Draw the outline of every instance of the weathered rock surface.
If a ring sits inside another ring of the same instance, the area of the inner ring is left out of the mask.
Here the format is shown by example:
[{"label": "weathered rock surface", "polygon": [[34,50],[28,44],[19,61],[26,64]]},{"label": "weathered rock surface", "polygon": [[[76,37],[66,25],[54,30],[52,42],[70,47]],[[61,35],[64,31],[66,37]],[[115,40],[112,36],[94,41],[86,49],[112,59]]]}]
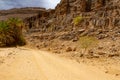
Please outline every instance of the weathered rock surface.
[{"label": "weathered rock surface", "polygon": [[[84,0],[61,0],[61,2],[56,6],[55,10],[49,10],[42,12],[37,16],[34,16],[30,18],[26,18],[25,21],[27,26],[29,26],[28,29],[33,29],[31,30],[37,29],[41,31],[39,32],[45,32],[66,31],[70,31],[70,32],[75,30],[75,31],[79,29],[79,30],[82,29],[88,30],[89,32],[86,34],[85,35],[92,33],[99,30],[100,28],[102,31],[109,30],[105,33],[110,32],[111,28],[113,31],[113,32],[119,29],[120,25],[120,1],[118,0],[110,0],[112,1],[107,0],[103,3],[105,3],[104,5],[99,5],[102,4],[101,1],[97,0],[94,1],[90,4],[92,4],[91,11],[87,12],[86,10],[87,4],[86,6],[87,2]],[[73,20],[78,17],[76,16],[81,16],[83,21],[79,22],[79,25],[74,25],[74,24]],[[95,29],[94,30],[96,31],[90,31],[91,30]]]}]

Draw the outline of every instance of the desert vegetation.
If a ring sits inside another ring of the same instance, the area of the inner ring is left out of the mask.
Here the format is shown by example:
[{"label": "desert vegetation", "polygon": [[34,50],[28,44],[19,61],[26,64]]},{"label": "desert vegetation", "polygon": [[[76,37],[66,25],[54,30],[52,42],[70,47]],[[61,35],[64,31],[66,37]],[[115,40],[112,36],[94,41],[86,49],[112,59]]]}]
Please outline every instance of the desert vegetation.
[{"label": "desert vegetation", "polygon": [[19,45],[21,46],[26,44],[25,39],[23,37],[22,33],[23,21],[17,18],[11,18],[6,21],[0,21],[0,47],[14,46]]},{"label": "desert vegetation", "polygon": [[98,40],[94,37],[88,36],[84,36],[79,38],[79,42],[80,48],[83,48],[84,49],[84,53],[86,53],[86,52],[89,48],[93,48],[93,47],[97,46],[98,42]]},{"label": "desert vegetation", "polygon": [[79,16],[78,16],[74,18],[73,21],[74,25],[78,25],[83,19],[83,17]]}]

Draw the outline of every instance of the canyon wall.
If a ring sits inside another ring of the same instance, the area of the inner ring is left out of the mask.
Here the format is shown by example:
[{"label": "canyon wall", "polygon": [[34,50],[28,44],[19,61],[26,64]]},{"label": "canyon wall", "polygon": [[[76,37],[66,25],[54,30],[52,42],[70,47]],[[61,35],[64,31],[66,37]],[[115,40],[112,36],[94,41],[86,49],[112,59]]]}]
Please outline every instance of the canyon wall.
[{"label": "canyon wall", "polygon": [[[61,2],[56,6],[55,10],[48,10],[41,13],[40,12],[38,16],[35,16],[28,18],[25,19],[26,25],[27,27],[28,25],[28,30],[32,31],[47,32],[65,31],[72,32],[78,32],[82,30],[83,33],[79,35],[96,35],[102,33],[104,33],[112,31],[116,35],[120,33],[120,1],[118,0],[105,0],[104,4],[100,2],[103,0],[95,0],[90,3],[87,2],[87,0],[61,0]],[[74,20],[74,19],[78,17],[82,18],[77,25],[75,25]],[[110,36],[111,34],[107,35],[104,35],[104,37],[106,36]],[[91,4],[91,8],[90,9],[88,8]]]}]

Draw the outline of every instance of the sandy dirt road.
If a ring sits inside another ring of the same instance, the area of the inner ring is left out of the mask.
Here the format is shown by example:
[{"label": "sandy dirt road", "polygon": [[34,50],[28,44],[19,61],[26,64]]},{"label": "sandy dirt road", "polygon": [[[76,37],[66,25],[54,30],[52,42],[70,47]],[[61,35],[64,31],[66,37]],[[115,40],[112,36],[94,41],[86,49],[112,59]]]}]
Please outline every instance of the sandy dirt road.
[{"label": "sandy dirt road", "polygon": [[96,68],[92,66],[89,66],[85,64],[75,62],[75,61],[60,57],[53,54],[48,53],[48,52],[36,50],[29,49],[23,48],[7,48],[5,49],[0,49],[0,80],[120,80],[120,79],[118,79],[114,76],[107,74]]}]

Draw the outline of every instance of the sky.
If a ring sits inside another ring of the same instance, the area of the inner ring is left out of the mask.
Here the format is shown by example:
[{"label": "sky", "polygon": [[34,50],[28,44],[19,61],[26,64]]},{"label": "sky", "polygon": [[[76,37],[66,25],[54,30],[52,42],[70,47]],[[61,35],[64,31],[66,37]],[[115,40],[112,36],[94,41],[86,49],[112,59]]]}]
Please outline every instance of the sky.
[{"label": "sky", "polygon": [[58,2],[59,4],[60,0],[0,0],[0,9],[9,9],[14,8],[27,7],[44,7],[48,9],[50,8],[54,8],[57,4]]}]

